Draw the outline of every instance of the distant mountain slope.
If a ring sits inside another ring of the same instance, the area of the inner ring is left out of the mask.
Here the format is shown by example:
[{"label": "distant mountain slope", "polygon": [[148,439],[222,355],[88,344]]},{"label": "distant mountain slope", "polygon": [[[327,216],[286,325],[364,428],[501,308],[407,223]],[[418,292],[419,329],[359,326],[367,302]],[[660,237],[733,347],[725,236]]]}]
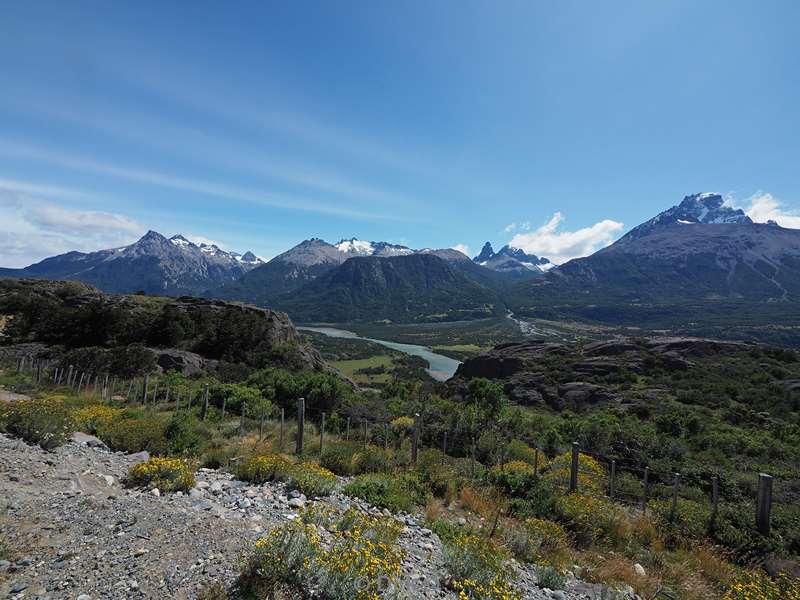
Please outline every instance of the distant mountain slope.
[{"label": "distant mountain slope", "polygon": [[415,250],[402,246],[385,242],[369,242],[354,238],[342,240],[335,245],[317,238],[312,238],[301,243],[246,274],[238,280],[207,291],[206,295],[217,298],[242,301],[260,305],[268,305],[280,296],[298,289],[342,264],[350,258],[367,257],[393,258],[421,254],[432,254],[451,262],[469,262],[469,258],[456,250],[448,249],[429,249]]},{"label": "distant mountain slope", "polygon": [[123,293],[142,291],[151,294],[181,295],[186,294],[198,294],[210,287],[234,280],[263,262],[250,252],[243,254],[224,251],[214,245],[194,244],[179,234],[169,239],[154,231],[150,231],[135,243],[124,247],[87,253],[72,252],[49,258],[23,269],[0,269],[0,276],[76,280],[91,284],[106,292]]},{"label": "distant mountain slope", "polygon": [[[499,314],[504,309],[499,293],[490,286],[496,275],[471,263],[469,259],[462,261],[446,260],[435,254],[422,252],[403,256],[387,257],[372,256],[352,258],[293,292],[275,299],[274,305],[287,312],[298,322],[339,322],[386,319],[398,322],[424,322],[469,319]],[[488,279],[480,279],[484,272],[490,274]]]},{"label": "distant mountain slope", "polygon": [[582,317],[609,323],[642,326],[654,326],[682,320],[703,321],[727,314],[731,323],[744,317],[739,311],[750,311],[746,317],[753,322],[773,320],[780,314],[794,314],[800,295],[800,230],[786,229],[773,224],[755,224],[741,211],[726,207],[719,195],[706,193],[686,197],[683,202],[635,228],[615,243],[588,257],[572,260],[538,279],[521,283],[515,288],[511,302],[517,314],[553,318]]}]

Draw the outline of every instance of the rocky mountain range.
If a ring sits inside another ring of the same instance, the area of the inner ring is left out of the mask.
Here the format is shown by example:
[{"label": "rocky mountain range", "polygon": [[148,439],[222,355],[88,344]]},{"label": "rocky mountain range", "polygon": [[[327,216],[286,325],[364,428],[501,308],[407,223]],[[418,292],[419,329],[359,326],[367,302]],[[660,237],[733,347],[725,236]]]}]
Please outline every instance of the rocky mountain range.
[{"label": "rocky mountain range", "polygon": [[207,295],[218,298],[243,301],[261,305],[268,304],[283,295],[298,290],[308,283],[344,264],[348,260],[354,258],[396,258],[414,255],[433,255],[449,262],[469,262],[469,258],[456,250],[448,249],[428,249],[414,250],[406,247],[385,242],[372,242],[351,238],[332,244],[318,238],[312,238],[302,242],[296,246],[249,272],[236,281],[208,290]]},{"label": "rocky mountain range", "polygon": [[491,243],[487,241],[482,248],[481,252],[472,259],[475,263],[495,271],[514,274],[521,276],[526,276],[542,274],[554,266],[549,259],[526,253],[523,249],[513,247],[509,245],[503,246],[498,252],[494,251]]},{"label": "rocky mountain range", "polygon": [[148,231],[142,238],[129,246],[86,253],[75,251],[45,259],[40,262],[21,269],[0,269],[0,277],[23,277],[41,279],[78,280],[95,286],[104,291],[114,293],[128,293],[141,291],[151,294],[174,295],[196,295],[213,286],[235,280],[264,262],[250,251],[243,254],[222,250],[218,246],[202,243],[197,245],[181,235],[176,235],[169,239],[154,231]]},{"label": "rocky mountain range", "polygon": [[509,301],[518,315],[557,319],[581,319],[616,325],[647,327],[673,326],[680,323],[726,323],[730,328],[736,320],[760,323],[798,319],[797,302],[800,297],[800,230],[783,228],[774,223],[755,223],[741,211],[726,206],[721,195],[704,193],[688,196],[680,203],[633,229],[615,243],[587,257],[571,260],[541,278],[519,283]]}]

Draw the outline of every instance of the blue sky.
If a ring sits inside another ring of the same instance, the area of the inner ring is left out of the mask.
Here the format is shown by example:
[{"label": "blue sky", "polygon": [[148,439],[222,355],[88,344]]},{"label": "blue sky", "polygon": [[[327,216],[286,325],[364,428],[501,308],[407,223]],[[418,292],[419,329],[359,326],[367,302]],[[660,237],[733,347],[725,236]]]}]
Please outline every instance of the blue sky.
[{"label": "blue sky", "polygon": [[500,245],[510,240],[560,260],[590,252],[695,191],[719,191],[755,215],[799,227],[800,165],[800,44],[797,40],[800,4],[794,1],[520,2],[421,1],[417,2],[75,2],[4,2],[0,39],[0,266],[19,266],[69,248],[94,249],[130,242],[150,227],[168,235],[180,232],[270,257],[309,237],[387,240],[417,247],[467,245],[475,254],[486,239]]}]

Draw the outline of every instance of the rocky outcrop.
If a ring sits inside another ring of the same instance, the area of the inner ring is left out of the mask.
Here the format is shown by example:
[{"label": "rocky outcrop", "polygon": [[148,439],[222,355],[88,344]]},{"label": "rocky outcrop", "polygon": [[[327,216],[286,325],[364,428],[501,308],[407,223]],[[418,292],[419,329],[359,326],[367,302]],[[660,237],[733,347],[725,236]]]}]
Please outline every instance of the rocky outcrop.
[{"label": "rocky outcrop", "polygon": [[[513,402],[520,405],[549,407],[555,410],[580,410],[597,405],[614,403],[623,405],[623,398],[608,381],[629,379],[632,374],[645,374],[652,369],[675,371],[691,369],[697,366],[693,360],[747,351],[755,346],[751,344],[688,337],[663,337],[642,339],[618,339],[595,342],[583,346],[532,340],[498,345],[488,353],[468,359],[461,365],[448,385],[454,393],[465,396],[468,379],[482,377],[502,382],[506,396]],[[663,396],[663,390],[646,388],[637,391],[641,398],[649,398],[656,401]],[[793,389],[792,382],[787,382],[787,389]]]}]

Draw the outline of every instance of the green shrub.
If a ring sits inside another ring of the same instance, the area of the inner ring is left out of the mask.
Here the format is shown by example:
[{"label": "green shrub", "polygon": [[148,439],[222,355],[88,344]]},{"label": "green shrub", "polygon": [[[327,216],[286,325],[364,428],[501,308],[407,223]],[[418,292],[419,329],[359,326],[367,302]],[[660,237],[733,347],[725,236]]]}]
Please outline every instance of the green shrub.
[{"label": "green shrub", "polygon": [[516,497],[524,497],[529,490],[537,485],[537,477],[532,466],[525,462],[517,460],[493,467],[489,472],[489,479],[494,485],[507,494]]},{"label": "green shrub", "polygon": [[421,480],[415,474],[406,473],[401,475],[367,474],[359,476],[345,487],[344,492],[351,496],[359,497],[374,506],[387,509],[394,512],[403,511],[408,512],[412,511],[418,506],[425,505],[430,498],[427,489]]},{"label": "green shrub", "polygon": [[541,565],[536,568],[537,583],[540,587],[555,590],[563,590],[566,579],[565,575],[553,567],[548,565]]},{"label": "green shrub", "polygon": [[196,485],[192,468],[185,460],[158,457],[132,466],[129,470],[124,484],[129,487],[139,487],[151,489],[156,488],[160,491],[166,493],[179,491],[186,492]]},{"label": "green shrub", "polygon": [[262,484],[269,481],[283,481],[287,476],[292,464],[287,458],[279,455],[258,455],[250,458],[239,465],[236,470],[236,476],[242,480],[258,484]]},{"label": "green shrub", "polygon": [[330,494],[335,487],[337,477],[330,471],[314,463],[307,462],[295,464],[285,457],[277,455],[261,455],[252,457],[240,465],[237,469],[236,474],[239,479],[259,484],[269,481],[280,481],[285,483],[289,489],[295,489],[308,496],[322,496]]},{"label": "green shrub", "polygon": [[128,411],[118,419],[98,424],[97,435],[113,450],[131,453],[146,451],[155,454],[165,454],[168,449],[168,442],[165,436],[165,424],[161,418],[132,411]]},{"label": "green shrub", "polygon": [[388,455],[382,449],[375,446],[369,446],[365,447],[361,444],[351,442],[341,441],[329,443],[324,448],[319,460],[321,465],[338,475],[349,476],[361,474],[387,471],[389,467]]},{"label": "green shrub", "polygon": [[0,405],[0,429],[14,436],[21,438],[30,444],[37,444],[45,450],[52,450],[63,444],[72,432],[73,426],[70,412],[63,397],[56,396],[39,399],[20,400]]},{"label": "green shrub", "polygon": [[449,577],[448,586],[459,594],[459,598],[469,598],[477,600],[517,600],[522,597],[514,588],[512,583],[513,579],[512,573],[505,563],[505,555],[500,547],[489,539],[475,534],[466,533],[444,543],[444,566]]},{"label": "green shrub", "polygon": [[207,440],[210,436],[209,432],[203,430],[203,426],[199,420],[194,415],[182,412],[180,413],[174,413],[164,429],[164,435],[168,444],[168,450],[170,454],[185,455],[196,455],[200,453]]}]

